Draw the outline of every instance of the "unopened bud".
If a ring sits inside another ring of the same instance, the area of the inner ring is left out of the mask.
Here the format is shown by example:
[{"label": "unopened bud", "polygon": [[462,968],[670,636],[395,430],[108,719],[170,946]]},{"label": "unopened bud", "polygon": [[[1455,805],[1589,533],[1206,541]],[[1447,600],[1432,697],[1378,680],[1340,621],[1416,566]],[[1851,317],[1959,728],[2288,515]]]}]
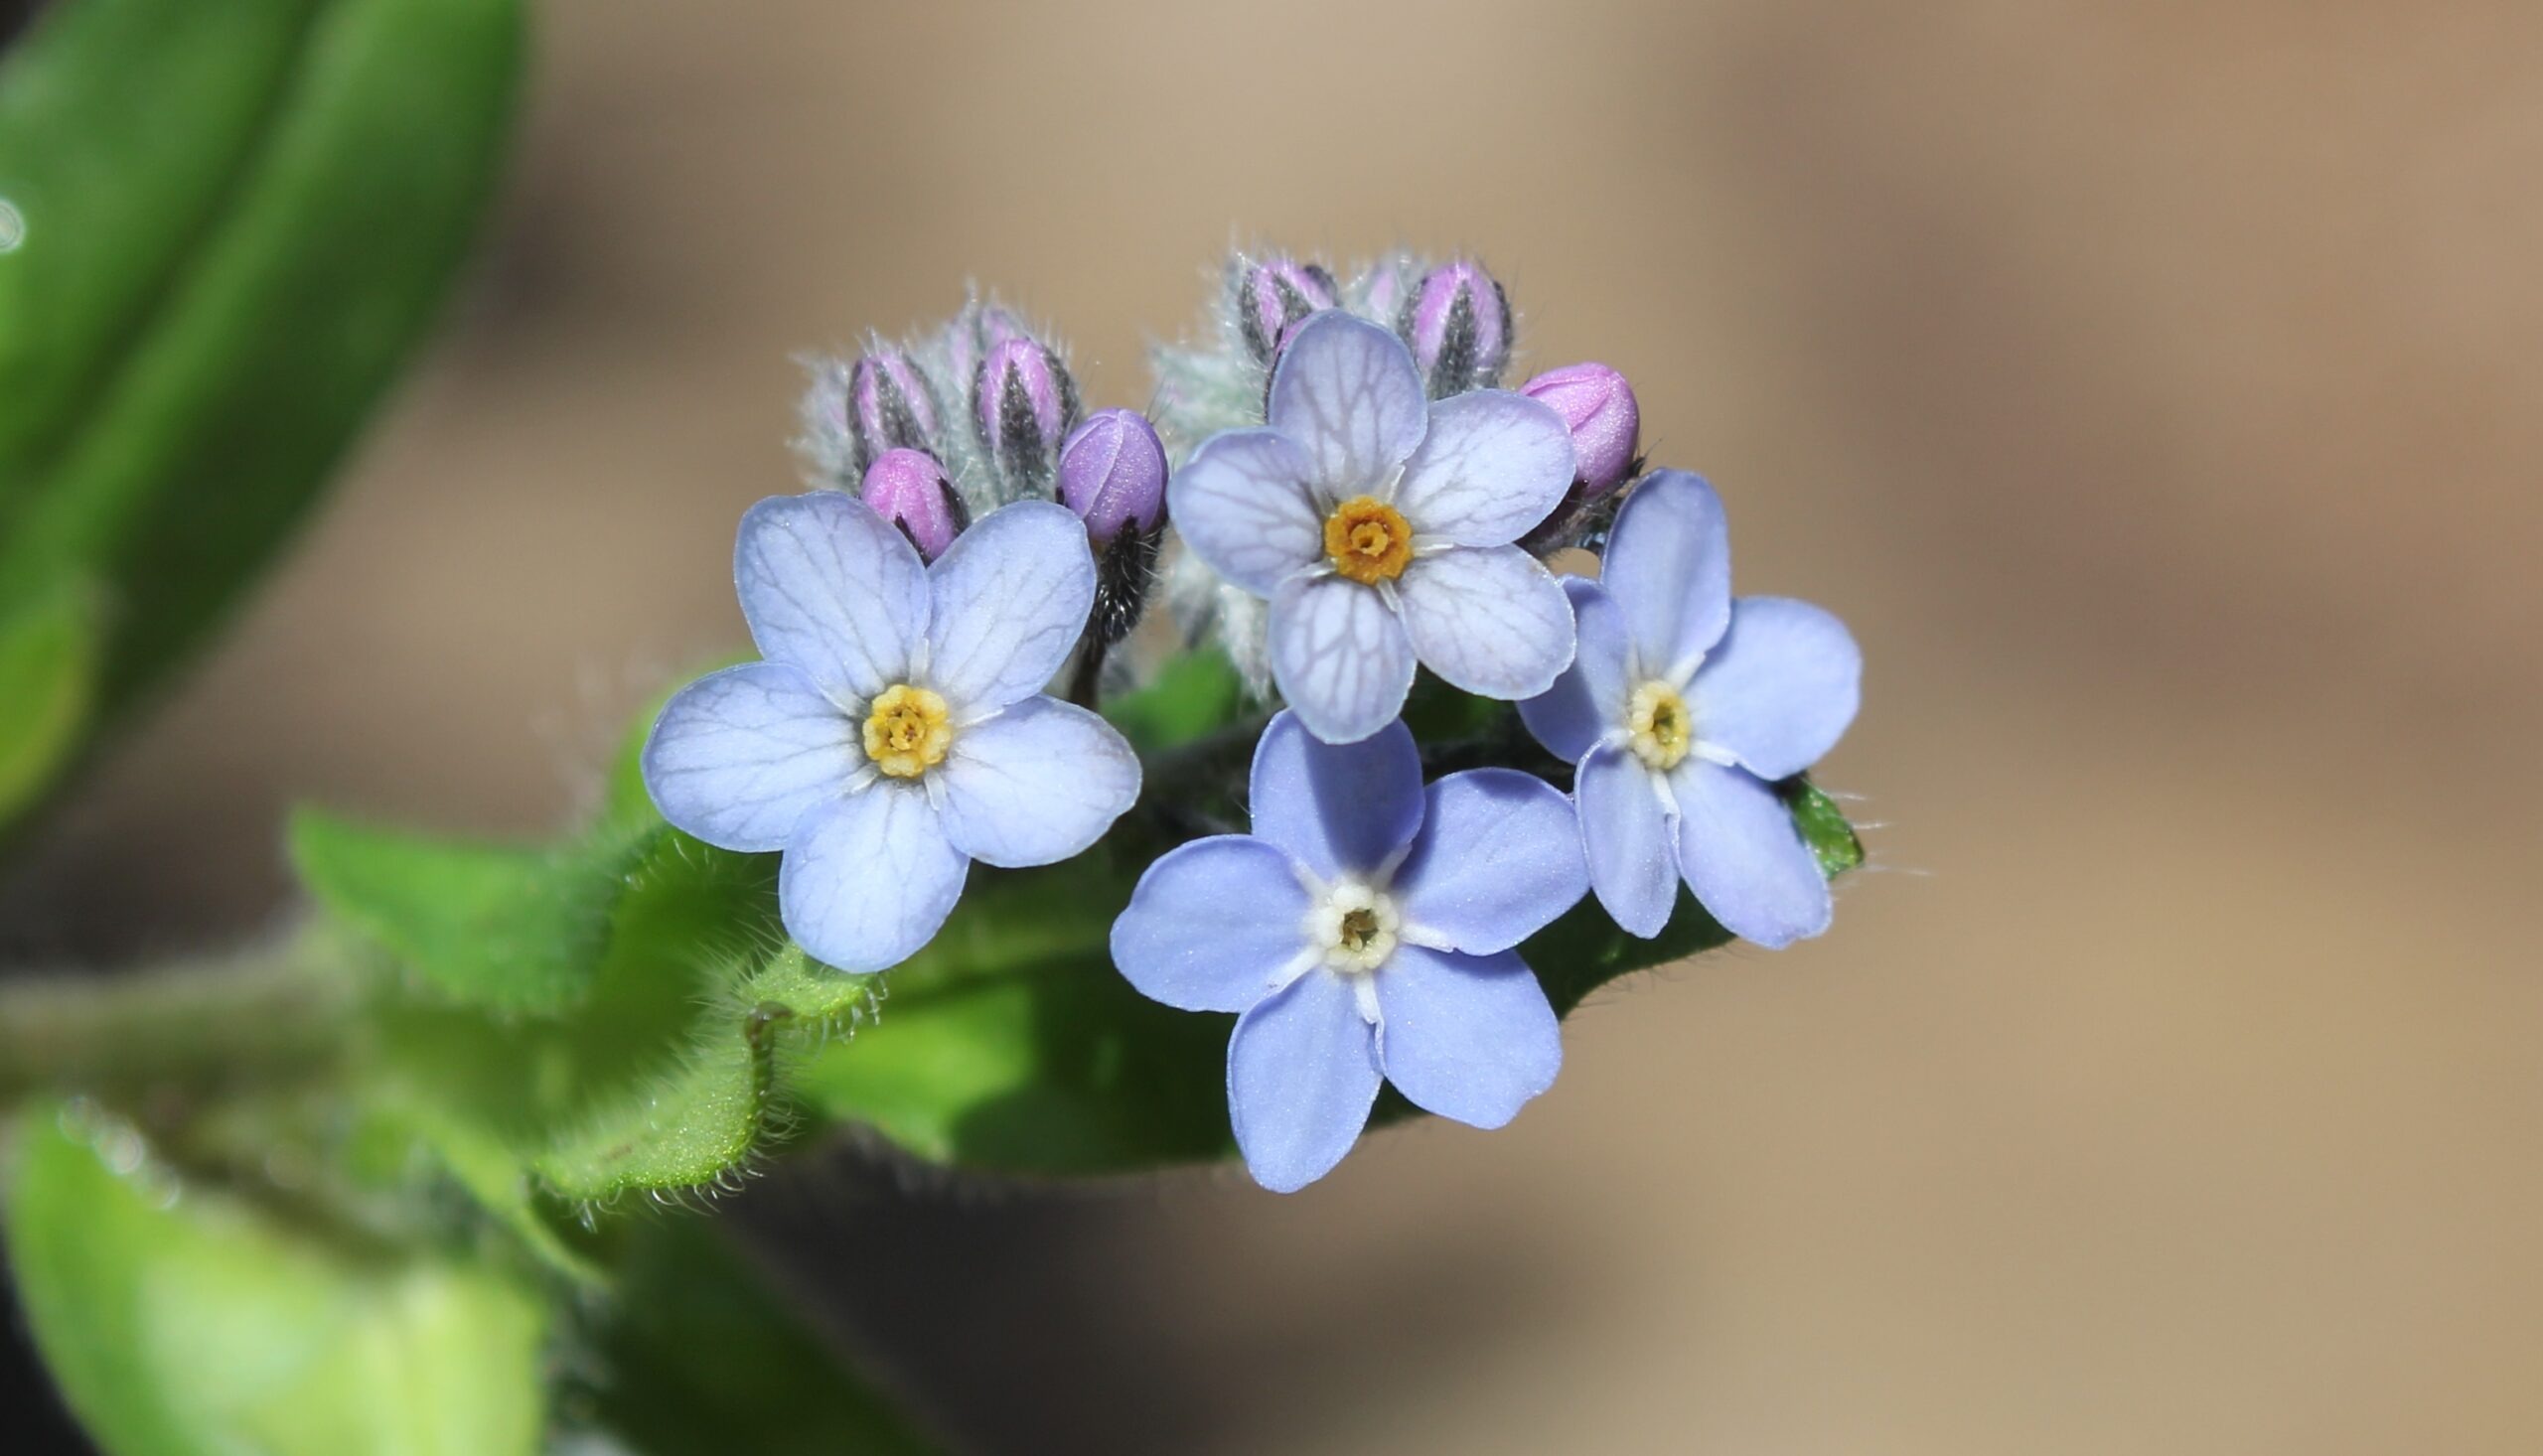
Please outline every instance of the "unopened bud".
[{"label": "unopened bud", "polygon": [[1337,306],[1337,291],[1331,274],[1320,265],[1275,257],[1249,265],[1238,277],[1236,303],[1240,326],[1246,345],[1257,362],[1269,364],[1285,330],[1312,313]]},{"label": "unopened bud", "polygon": [[1141,414],[1122,408],[1096,412],[1071,434],[1063,447],[1058,472],[1058,498],[1086,521],[1091,539],[1102,546],[1126,529],[1142,532],[1155,532],[1162,520],[1167,466],[1163,448],[1152,426]]},{"label": "unopened bud", "polygon": [[1074,381],[1054,351],[1028,336],[1017,335],[989,346],[981,359],[973,386],[973,419],[980,448],[999,476],[1007,498],[1048,497],[1060,445],[1079,417],[1079,400]]},{"label": "unopened bud", "polygon": [[1506,296],[1499,283],[1475,260],[1460,258],[1431,270],[1403,304],[1397,320],[1398,331],[1413,352],[1432,399],[1496,384],[1510,356],[1512,335]]},{"label": "unopened bud", "polygon": [[892,448],[878,455],[863,475],[860,497],[866,505],[902,531],[925,560],[935,561],[969,523],[968,510],[940,462],[926,452],[911,448]]},{"label": "unopened bud", "polygon": [[1577,492],[1583,500],[1609,492],[1629,477],[1638,445],[1638,401],[1624,375],[1601,363],[1582,363],[1543,372],[1520,386],[1519,392],[1548,404],[1563,418],[1570,431],[1575,456]]},{"label": "unopened bud", "polygon": [[1134,410],[1113,409],[1094,414],[1070,436],[1063,450],[1058,473],[1060,500],[1085,520],[1098,560],[1098,586],[1088,634],[1103,648],[1118,643],[1137,624],[1150,591],[1164,514],[1164,489],[1168,472],[1163,447],[1150,423]]},{"label": "unopened bud", "polygon": [[859,357],[850,371],[845,401],[846,425],[853,444],[852,464],[860,475],[881,455],[893,449],[936,450],[938,443],[939,418],[930,385],[909,357],[895,350],[885,350]]}]

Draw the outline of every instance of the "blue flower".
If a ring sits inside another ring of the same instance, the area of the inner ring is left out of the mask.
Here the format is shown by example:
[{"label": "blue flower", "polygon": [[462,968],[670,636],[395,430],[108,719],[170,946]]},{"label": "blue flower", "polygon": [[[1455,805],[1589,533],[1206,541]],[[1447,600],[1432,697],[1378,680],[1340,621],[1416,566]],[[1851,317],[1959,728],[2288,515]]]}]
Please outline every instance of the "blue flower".
[{"label": "blue flower", "polygon": [[1096,575],[1083,524],[1056,503],[1018,503],[988,513],[930,565],[875,512],[844,493],[820,492],[761,501],[743,516],[735,554],[736,590],[753,639],[766,658],[694,681],[668,703],[643,752],[643,779],[666,819],[708,843],[743,852],[783,851],[779,904],[786,929],[809,953],[844,971],[877,971],[907,958],[935,936],[959,899],[972,860],[1010,868],[1058,862],[1087,849],[1137,798],[1140,764],[1122,737],[1097,715],[1040,693],[1081,637],[1093,599]]},{"label": "blue flower", "polygon": [[1270,386],[1267,428],[1225,431],[1206,440],[1168,485],[1168,516],[1199,558],[1237,587],[1270,601],[1270,659],[1280,693],[1314,735],[1334,744],[1363,740],[1398,717],[1420,661],[1453,686],[1505,701],[1544,692],[1572,656],[1572,620],[1562,589],[1540,563],[1512,543],[1562,502],[1575,471],[1564,419],[1543,403],[1505,390],[1474,390],[1427,405],[1414,358],[1394,333],[1332,309],[1304,320],[1282,350]]},{"label": "blue flower", "polygon": [[1286,711],[1266,728],[1252,765],[1252,832],[1187,842],[1150,865],[1111,934],[1115,963],[1144,995],[1181,1009],[1243,1013],[1230,1040],[1228,1080],[1232,1127],[1252,1174],[1270,1190],[1291,1192],[1322,1176],[1344,1156],[1364,1126],[1382,1078],[1425,1110],[1482,1128],[1500,1127],[1555,1081],[1562,1057],[1557,1019],[1536,977],[1511,948],[1580,899],[1587,881],[1569,805],[1551,784],[1515,770],[1485,769],[1451,775],[1423,788],[1415,743],[1401,721],[1347,747],[1318,742]]},{"label": "blue flower", "polygon": [[1575,660],[1549,692],[1520,704],[1528,728],[1551,752],[1577,765],[1574,794],[1592,888],[1618,925],[1639,937],[1656,937],[1669,920],[1681,876],[1720,925],[1742,938],[1776,948],[1826,930],[1833,915],[1827,882],[1771,783],[1806,770],[1838,741],[1858,710],[1862,655],[1841,621],[1817,606],[1782,598],[1730,598],[1728,548],[1721,502],[1707,482],[1683,472],[1664,470],[1634,490],[1613,527],[1599,583],[1568,580],[1579,632]]}]

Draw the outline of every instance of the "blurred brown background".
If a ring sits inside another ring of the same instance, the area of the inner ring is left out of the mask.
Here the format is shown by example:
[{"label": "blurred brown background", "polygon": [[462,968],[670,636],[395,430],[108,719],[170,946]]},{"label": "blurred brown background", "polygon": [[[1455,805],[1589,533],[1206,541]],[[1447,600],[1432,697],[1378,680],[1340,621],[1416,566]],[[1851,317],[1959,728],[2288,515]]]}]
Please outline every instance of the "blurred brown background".
[{"label": "blurred brown background", "polygon": [[1613,991],[1571,1024],[1563,1084],[1500,1135],[1432,1125],[1376,1138],[1323,1185],[1284,1201],[1224,1175],[1061,1193],[942,1186],[838,1154],[741,1201],[769,1253],[946,1428],[992,1451],[2498,1452],[2543,1450],[2542,912],[2543,10],[2529,3],[1818,4],[692,5],[557,0],[548,9],[524,149],[471,298],[294,561],[171,709],[87,790],[6,920],[41,948],[101,958],[247,930],[282,903],[276,815],[298,797],[453,827],[538,831],[572,812],[625,714],[677,667],[742,642],[724,565],[737,510],[791,484],[792,354],[944,314],[976,275],[1073,339],[1091,401],[1143,404],[1142,341],[1186,328],[1213,257],[1238,235],[1345,257],[1396,242],[1481,251],[1520,304],[1529,366],[1602,358],[1634,378],[1657,458],[1712,474],[1730,500],[1744,584],[1833,605],[1868,647],[1867,712],[1822,777],[1860,795],[1878,869],[1847,884],[1835,933],[1789,953],[1725,952]]}]

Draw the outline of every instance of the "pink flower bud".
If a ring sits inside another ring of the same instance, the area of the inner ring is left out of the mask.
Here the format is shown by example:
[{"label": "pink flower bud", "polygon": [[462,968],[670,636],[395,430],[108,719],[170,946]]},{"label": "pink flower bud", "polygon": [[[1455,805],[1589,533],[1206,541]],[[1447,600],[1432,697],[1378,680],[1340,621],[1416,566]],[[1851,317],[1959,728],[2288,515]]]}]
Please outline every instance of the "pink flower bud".
[{"label": "pink flower bud", "polygon": [[1638,401],[1624,375],[1600,363],[1581,363],[1543,372],[1520,386],[1520,392],[1552,406],[1569,427],[1574,451],[1579,497],[1586,500],[1612,490],[1629,477],[1638,446]]},{"label": "pink flower bud", "polygon": [[933,450],[937,445],[938,416],[931,388],[913,362],[899,351],[885,350],[860,357],[851,367],[845,399],[846,426],[853,444],[852,464],[860,473],[885,452],[897,448]]},{"label": "pink flower bud", "polygon": [[1065,441],[1058,469],[1058,498],[1086,521],[1091,539],[1101,547],[1126,529],[1142,533],[1154,532],[1162,522],[1167,466],[1163,448],[1152,426],[1140,413],[1125,409],[1110,409],[1093,414]]},{"label": "pink flower bud", "polygon": [[1396,328],[1415,355],[1432,399],[1496,384],[1511,353],[1512,333],[1505,292],[1496,280],[1475,260],[1460,257],[1427,273],[1402,308]]},{"label": "pink flower bud", "polygon": [[1337,306],[1337,291],[1331,274],[1320,265],[1275,256],[1245,268],[1238,280],[1236,301],[1241,331],[1249,350],[1258,363],[1270,363],[1284,331],[1311,313]]},{"label": "pink flower bud", "polygon": [[1000,476],[1009,498],[1048,495],[1061,443],[1080,415],[1076,384],[1055,353],[1031,337],[1018,335],[990,345],[982,357],[973,387],[973,417],[980,448]]},{"label": "pink flower bud", "polygon": [[901,530],[925,560],[934,561],[968,524],[968,511],[941,464],[925,451],[909,448],[892,448],[881,453],[864,473],[860,494],[863,503]]}]

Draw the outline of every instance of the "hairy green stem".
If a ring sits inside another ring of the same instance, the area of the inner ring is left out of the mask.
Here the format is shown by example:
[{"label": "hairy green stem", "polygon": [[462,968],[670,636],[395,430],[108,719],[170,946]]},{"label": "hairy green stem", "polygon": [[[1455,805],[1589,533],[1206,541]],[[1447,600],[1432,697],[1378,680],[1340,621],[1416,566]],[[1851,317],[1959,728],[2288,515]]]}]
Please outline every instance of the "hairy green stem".
[{"label": "hairy green stem", "polygon": [[356,1005],[359,978],[344,973],[342,947],[315,926],[296,929],[272,944],[221,957],[179,962],[125,974],[26,976],[0,980],[0,1106],[39,1092],[86,1092],[117,1099],[186,1084],[285,1078],[324,1063],[344,1050],[346,1025]]}]

